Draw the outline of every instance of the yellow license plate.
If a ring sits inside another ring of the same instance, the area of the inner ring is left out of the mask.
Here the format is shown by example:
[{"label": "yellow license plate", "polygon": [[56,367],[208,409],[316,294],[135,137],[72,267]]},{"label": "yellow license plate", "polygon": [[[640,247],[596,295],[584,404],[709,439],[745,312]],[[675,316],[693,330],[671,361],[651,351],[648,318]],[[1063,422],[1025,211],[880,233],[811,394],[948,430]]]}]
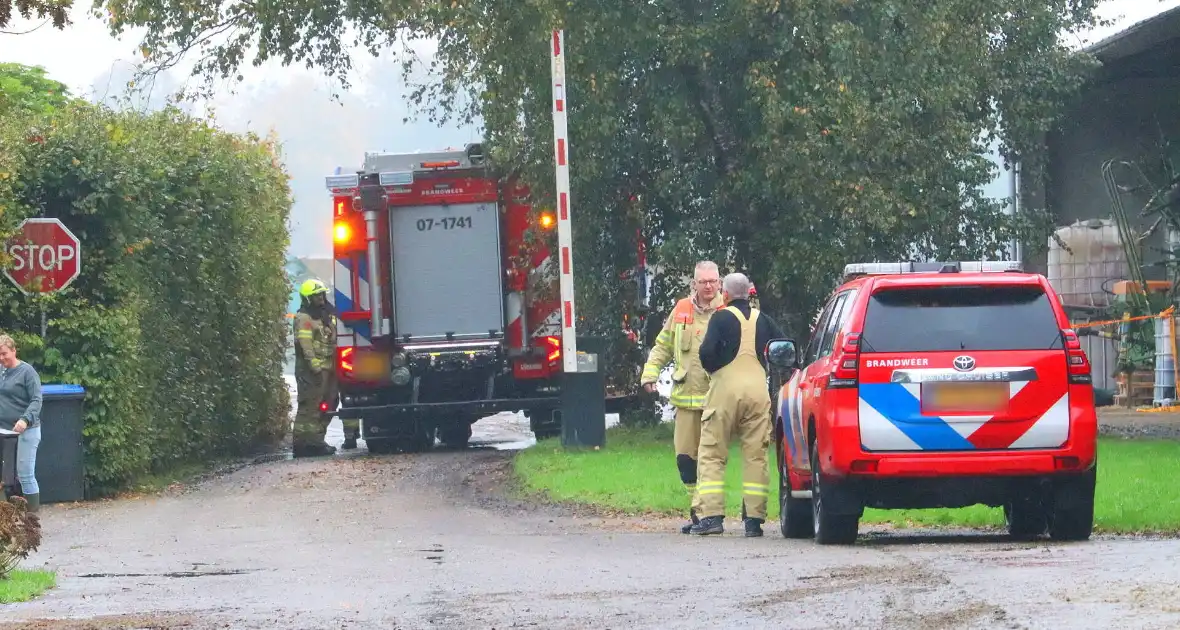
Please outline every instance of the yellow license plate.
[{"label": "yellow license plate", "polygon": [[921,390],[923,412],[930,414],[955,413],[968,413],[993,414],[1007,408],[1010,397],[1008,382],[946,382],[944,383],[922,383]]},{"label": "yellow license plate", "polygon": [[390,367],[388,358],[384,353],[376,352],[363,352],[356,358],[355,369],[357,376],[366,379],[378,379],[388,374]]}]

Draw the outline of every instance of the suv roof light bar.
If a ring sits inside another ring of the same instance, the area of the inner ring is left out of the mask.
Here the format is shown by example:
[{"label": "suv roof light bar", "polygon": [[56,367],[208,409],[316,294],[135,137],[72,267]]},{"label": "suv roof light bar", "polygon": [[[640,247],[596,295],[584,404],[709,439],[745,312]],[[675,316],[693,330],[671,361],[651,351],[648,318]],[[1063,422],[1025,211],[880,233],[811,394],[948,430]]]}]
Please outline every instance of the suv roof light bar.
[{"label": "suv roof light bar", "polygon": [[891,262],[853,263],[845,266],[843,274],[845,282],[854,277],[869,275],[894,275],[916,273],[955,273],[966,272],[970,273],[1023,272],[1024,268],[1021,261],[949,261],[945,262]]}]

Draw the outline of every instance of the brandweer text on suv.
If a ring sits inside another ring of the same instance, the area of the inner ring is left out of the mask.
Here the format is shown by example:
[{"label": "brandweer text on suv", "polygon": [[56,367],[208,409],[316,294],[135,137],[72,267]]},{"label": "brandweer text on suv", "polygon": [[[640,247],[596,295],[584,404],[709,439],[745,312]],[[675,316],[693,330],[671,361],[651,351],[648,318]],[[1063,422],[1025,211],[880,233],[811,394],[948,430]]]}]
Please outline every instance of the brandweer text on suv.
[{"label": "brandweer text on suv", "polygon": [[772,409],[780,475],[781,529],[785,538],[815,537],[820,544],[854,543],[863,508],[906,509],[985,505],[1003,508],[1010,534],[1021,539],[1045,534],[1060,540],[1088,540],[1092,530],[1096,466],[1097,422],[1089,363],[1056,295],[1044,275],[1025,273],[1018,262],[952,262],[944,263],[867,263],[846,265],[843,282],[826,303],[806,349],[800,355],[791,339],[772,340],[767,346],[771,365],[794,371],[775,394]]}]

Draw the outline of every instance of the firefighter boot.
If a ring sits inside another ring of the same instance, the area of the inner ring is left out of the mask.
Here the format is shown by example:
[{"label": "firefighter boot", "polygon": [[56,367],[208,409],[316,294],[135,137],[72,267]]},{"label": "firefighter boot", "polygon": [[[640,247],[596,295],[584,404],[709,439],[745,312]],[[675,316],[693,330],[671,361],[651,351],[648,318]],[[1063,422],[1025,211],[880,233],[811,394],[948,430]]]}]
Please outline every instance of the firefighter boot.
[{"label": "firefighter boot", "polygon": [[689,533],[695,535],[707,535],[722,534],[724,530],[723,526],[724,516],[708,516],[691,526]]},{"label": "firefighter boot", "polygon": [[745,501],[743,499],[742,506],[742,517],[744,525],[744,537],[761,537],[765,534],[762,529],[763,519],[751,518],[747,516]]},{"label": "firefighter boot", "polygon": [[341,419],[343,433],[345,438],[341,447],[344,450],[355,450],[358,446],[357,442],[360,437],[360,419],[345,419]]},{"label": "firefighter boot", "polygon": [[697,525],[700,523],[700,519],[697,516],[695,510],[690,510],[690,522],[683,525],[682,524],[681,531],[682,534],[689,534],[692,527]]}]

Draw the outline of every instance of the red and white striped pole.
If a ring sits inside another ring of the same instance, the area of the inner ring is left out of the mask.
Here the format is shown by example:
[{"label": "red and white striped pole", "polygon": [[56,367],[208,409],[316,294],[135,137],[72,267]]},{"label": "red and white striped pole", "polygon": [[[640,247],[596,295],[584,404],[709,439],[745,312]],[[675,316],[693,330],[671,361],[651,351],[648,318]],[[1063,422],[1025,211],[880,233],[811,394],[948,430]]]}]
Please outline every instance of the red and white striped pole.
[{"label": "red and white striped pole", "polygon": [[567,103],[565,96],[565,66],[564,33],[561,29],[552,32],[552,55],[551,62],[553,90],[553,106],[557,197],[559,210],[557,224],[560,265],[559,275],[562,321],[562,352],[564,373],[577,372],[577,356],[572,248],[572,233],[570,219],[570,203],[568,154]]}]

